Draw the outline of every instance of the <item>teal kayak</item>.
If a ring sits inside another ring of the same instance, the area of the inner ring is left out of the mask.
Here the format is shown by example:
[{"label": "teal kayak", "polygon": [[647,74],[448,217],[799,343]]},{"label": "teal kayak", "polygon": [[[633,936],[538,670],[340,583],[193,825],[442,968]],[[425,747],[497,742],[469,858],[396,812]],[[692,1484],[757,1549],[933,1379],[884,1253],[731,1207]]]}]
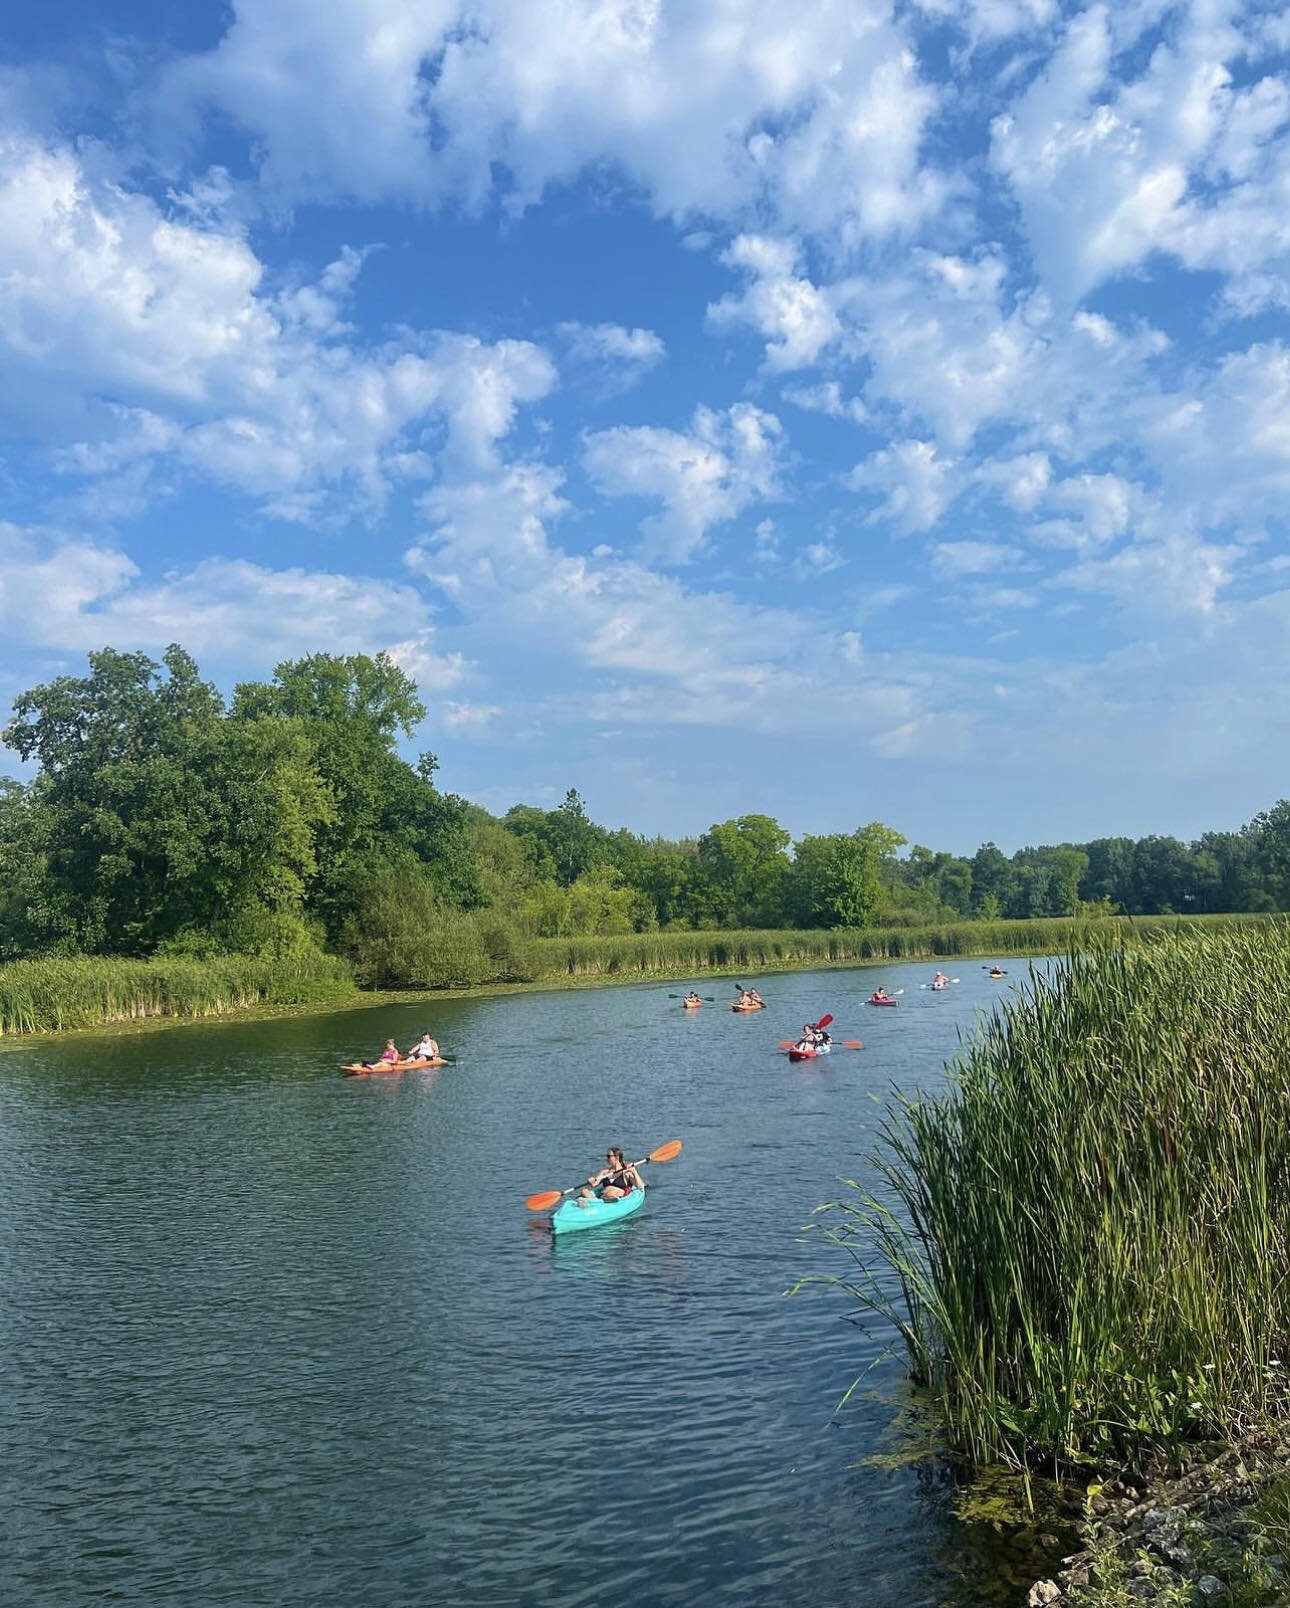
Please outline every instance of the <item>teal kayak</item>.
[{"label": "teal kayak", "polygon": [[609,1203],[597,1197],[588,1198],[574,1197],[563,1202],[551,1216],[551,1225],[555,1235],[591,1228],[629,1216],[644,1203],[645,1190],[633,1189],[625,1196]]}]

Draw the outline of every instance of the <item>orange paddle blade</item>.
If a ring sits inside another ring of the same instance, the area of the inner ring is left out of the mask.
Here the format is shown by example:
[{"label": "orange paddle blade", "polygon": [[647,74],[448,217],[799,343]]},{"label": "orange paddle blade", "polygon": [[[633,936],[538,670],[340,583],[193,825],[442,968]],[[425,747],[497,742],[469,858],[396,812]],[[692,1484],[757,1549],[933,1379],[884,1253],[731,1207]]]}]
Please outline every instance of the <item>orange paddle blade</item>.
[{"label": "orange paddle blade", "polygon": [[656,1163],[670,1161],[680,1154],[683,1148],[682,1143],[678,1138],[664,1144],[649,1154],[647,1161]]},{"label": "orange paddle blade", "polygon": [[792,1048],[797,1041],[779,1041],[778,1047],[783,1048]]},{"label": "orange paddle blade", "polygon": [[859,1048],[863,1047],[863,1041],[839,1041],[842,1047],[855,1048]]},{"label": "orange paddle blade", "polygon": [[525,1204],[526,1208],[533,1211],[544,1211],[557,1206],[563,1197],[561,1191],[548,1191],[532,1195],[526,1199]]}]

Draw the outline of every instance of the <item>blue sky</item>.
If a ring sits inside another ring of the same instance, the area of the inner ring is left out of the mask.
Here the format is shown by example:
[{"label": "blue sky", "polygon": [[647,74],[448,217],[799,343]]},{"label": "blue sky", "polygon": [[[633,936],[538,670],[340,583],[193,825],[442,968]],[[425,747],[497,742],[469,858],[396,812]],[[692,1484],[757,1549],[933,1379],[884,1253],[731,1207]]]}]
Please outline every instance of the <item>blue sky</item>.
[{"label": "blue sky", "polygon": [[801,834],[884,820],[915,840],[948,849],[1235,827],[1286,793],[1290,622],[1290,19],[1275,5],[1060,5],[1052,0],[596,0],[248,0],[175,8],[147,0],[65,0],[0,19],[0,701],[108,644],[157,652],[178,639],[223,686],[307,651],[391,651],[418,680],[431,713],[415,745],[440,754],[443,784],[497,810],[581,790],[598,820],[677,835],[759,809]]}]

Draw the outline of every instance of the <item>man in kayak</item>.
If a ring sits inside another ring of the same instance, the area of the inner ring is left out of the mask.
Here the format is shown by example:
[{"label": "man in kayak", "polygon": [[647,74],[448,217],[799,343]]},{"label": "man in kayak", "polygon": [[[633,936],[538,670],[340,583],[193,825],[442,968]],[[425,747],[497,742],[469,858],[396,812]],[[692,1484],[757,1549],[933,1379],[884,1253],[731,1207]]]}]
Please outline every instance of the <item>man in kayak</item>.
[{"label": "man in kayak", "polygon": [[875,989],[871,997],[876,1000],[884,1000],[889,997],[883,987],[879,984]]},{"label": "man in kayak", "polygon": [[437,1043],[428,1032],[424,1032],[417,1044],[410,1048],[405,1058],[410,1061],[420,1059],[431,1060],[440,1058],[440,1049]]},{"label": "man in kayak", "polygon": [[701,1005],[702,1001],[695,991],[692,990],[684,996],[683,1003],[687,1006],[692,1007]]},{"label": "man in kayak", "polygon": [[620,1200],[635,1188],[645,1189],[644,1181],[635,1166],[626,1162],[623,1150],[615,1145],[607,1151],[607,1166],[589,1178],[581,1193],[583,1199],[598,1197],[608,1202]]},{"label": "man in kayak", "polygon": [[946,986],[950,981],[947,974],[942,971],[937,971],[933,980],[932,986],[938,988]]}]

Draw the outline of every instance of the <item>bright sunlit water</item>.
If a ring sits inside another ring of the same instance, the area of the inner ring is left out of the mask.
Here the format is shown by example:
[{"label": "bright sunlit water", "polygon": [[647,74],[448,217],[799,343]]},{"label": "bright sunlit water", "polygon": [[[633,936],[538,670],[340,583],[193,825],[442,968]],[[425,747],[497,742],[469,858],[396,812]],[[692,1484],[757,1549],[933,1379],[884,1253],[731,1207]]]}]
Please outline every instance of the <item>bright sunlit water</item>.
[{"label": "bright sunlit water", "polygon": [[[416,1604],[864,1604],[879,1608],[1017,1600],[948,1514],[944,1482],[932,1472],[864,1466],[871,1453],[889,1449],[899,1362],[883,1362],[835,1421],[837,1399],[890,1340],[853,1325],[854,1307],[834,1291],[782,1295],[800,1273],[836,1265],[800,1229],[842,1175],[864,1178],[885,1089],[939,1086],[944,1061],[1001,989],[977,962],[959,962],[957,987],[929,993],[930,965],[757,977],[767,1011],[731,1014],[729,981],[707,984],[720,1003],[684,1014],[677,984],[513,996],[42,1041],[0,1053],[0,1598],[15,1608],[71,1608],[100,1603],[390,1608]],[[678,1161],[650,1169],[646,1208],[622,1223],[556,1241],[523,1197],[578,1182],[616,1141],[638,1157],[674,1136],[686,1146]],[[454,1068],[377,1082],[341,1079],[338,1064],[427,1027],[461,1059]],[[865,1048],[794,1066],[774,1046],[826,1011]],[[907,990],[896,1010],[861,1004],[876,981]]]}]

